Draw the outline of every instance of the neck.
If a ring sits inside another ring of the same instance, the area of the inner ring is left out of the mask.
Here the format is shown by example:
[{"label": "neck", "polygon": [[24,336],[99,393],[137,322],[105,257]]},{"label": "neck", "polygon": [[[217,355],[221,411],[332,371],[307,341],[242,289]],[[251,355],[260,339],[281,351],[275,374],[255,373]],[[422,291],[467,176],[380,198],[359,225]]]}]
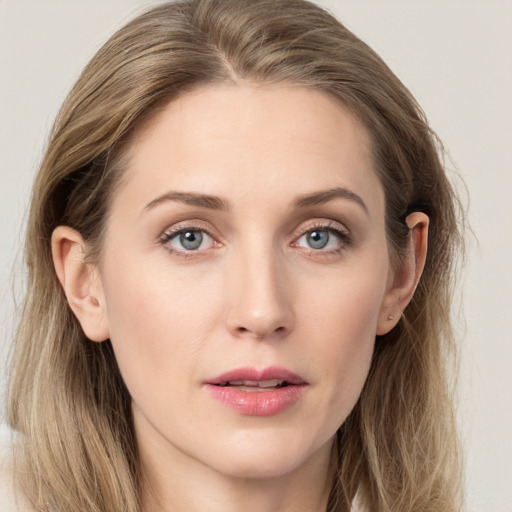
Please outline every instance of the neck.
[{"label": "neck", "polygon": [[250,478],[224,474],[174,448],[154,449],[159,447],[139,443],[142,472],[142,512],[198,512],[206,510],[210,512],[295,512],[299,510],[306,512],[326,512],[331,485],[329,465],[332,446],[330,442],[318,450],[306,461],[285,474]]},{"label": "neck", "polygon": [[[280,478],[273,481],[248,481],[231,479],[231,481],[197,480],[191,485],[182,479],[167,483],[153,481],[147,483],[143,496],[143,512],[197,512],[207,510],[211,512],[281,512],[295,512],[299,510],[306,512],[325,512],[327,508],[329,489],[313,489],[299,485],[289,479]],[[181,487],[177,486],[180,481]]]}]

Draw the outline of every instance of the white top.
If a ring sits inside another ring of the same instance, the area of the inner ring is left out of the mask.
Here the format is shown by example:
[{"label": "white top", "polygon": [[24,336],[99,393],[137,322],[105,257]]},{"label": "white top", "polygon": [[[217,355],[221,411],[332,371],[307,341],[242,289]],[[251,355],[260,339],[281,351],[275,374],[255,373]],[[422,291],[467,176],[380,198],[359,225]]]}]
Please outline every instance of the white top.
[{"label": "white top", "polygon": [[13,478],[12,449],[12,433],[6,425],[0,423],[0,496],[1,512],[34,512],[34,508],[29,505],[20,493],[15,490]]}]

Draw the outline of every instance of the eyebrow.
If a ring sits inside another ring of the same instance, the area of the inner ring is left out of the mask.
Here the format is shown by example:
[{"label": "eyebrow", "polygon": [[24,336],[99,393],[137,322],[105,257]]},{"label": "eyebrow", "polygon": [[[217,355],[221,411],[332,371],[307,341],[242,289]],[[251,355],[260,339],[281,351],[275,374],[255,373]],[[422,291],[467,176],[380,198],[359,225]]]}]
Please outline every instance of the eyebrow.
[{"label": "eyebrow", "polygon": [[169,191],[146,204],[144,211],[149,210],[162,203],[168,201],[175,201],[194,206],[216,210],[228,211],[231,208],[229,202],[217,196],[186,192],[174,191]]},{"label": "eyebrow", "polygon": [[[190,205],[214,210],[227,211],[231,209],[230,202],[218,196],[189,192],[173,191],[169,191],[164,194],[156,198],[145,205],[144,210],[145,212],[164,202],[171,201],[175,201]],[[343,187],[334,188],[305,195],[298,198],[294,201],[293,206],[301,209],[324,204],[338,198],[345,199],[352,201],[359,205],[369,215],[368,208],[360,196],[348,189]]]},{"label": "eyebrow", "polygon": [[337,187],[327,190],[314,193],[299,197],[294,203],[295,208],[305,208],[323,204],[338,198],[346,199],[354,202],[361,206],[365,213],[369,214],[368,208],[360,196],[348,189],[341,187]]}]

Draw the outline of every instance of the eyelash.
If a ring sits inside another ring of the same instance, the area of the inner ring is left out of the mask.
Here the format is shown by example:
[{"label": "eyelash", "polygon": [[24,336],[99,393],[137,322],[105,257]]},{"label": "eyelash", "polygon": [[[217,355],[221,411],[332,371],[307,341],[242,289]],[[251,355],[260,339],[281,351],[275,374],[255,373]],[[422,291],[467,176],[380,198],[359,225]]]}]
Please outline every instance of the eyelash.
[{"label": "eyelash", "polygon": [[294,236],[294,241],[291,245],[295,247],[298,246],[298,241],[304,236],[315,231],[321,231],[333,234],[339,239],[339,242],[335,248],[324,250],[325,249],[303,248],[310,255],[314,257],[326,257],[338,255],[352,245],[353,241],[350,231],[338,223],[333,221],[328,221],[326,222],[316,222],[304,228],[301,228],[298,234]]},{"label": "eyelash", "polygon": [[189,232],[198,232],[206,234],[213,240],[215,245],[219,246],[223,245],[221,243],[216,241],[215,237],[211,235],[209,230],[204,227],[197,224],[192,224],[188,225],[182,225],[166,230],[161,236],[159,241],[170,254],[183,258],[188,258],[199,257],[203,255],[204,251],[196,250],[185,250],[181,251],[174,248],[170,245],[170,241],[181,234]]},{"label": "eyelash", "polygon": [[[334,234],[340,241],[337,247],[328,250],[309,248],[302,248],[307,254],[316,257],[323,256],[327,257],[339,254],[352,245],[353,240],[349,230],[338,223],[333,221],[317,222],[299,230],[294,235],[294,240],[291,244],[292,247],[298,247],[298,241],[304,236],[316,230]],[[217,241],[210,231],[204,227],[197,224],[191,224],[187,225],[180,225],[165,231],[160,237],[159,242],[171,254],[183,258],[194,258],[203,256],[206,250],[185,250],[181,251],[172,247],[169,242],[181,234],[189,232],[199,232],[205,234],[211,238],[216,246],[220,248],[223,244]]]}]

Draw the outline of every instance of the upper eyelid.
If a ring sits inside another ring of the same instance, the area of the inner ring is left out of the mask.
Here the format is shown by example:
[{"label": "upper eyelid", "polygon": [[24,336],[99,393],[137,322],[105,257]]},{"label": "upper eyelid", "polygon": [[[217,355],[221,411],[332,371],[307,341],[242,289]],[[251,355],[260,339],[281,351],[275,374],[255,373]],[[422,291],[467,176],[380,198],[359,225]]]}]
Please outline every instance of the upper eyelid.
[{"label": "upper eyelid", "polygon": [[[182,232],[189,230],[201,231],[204,232],[218,242],[222,242],[223,238],[218,231],[210,222],[200,219],[184,220],[165,228],[159,236],[159,240],[171,238]],[[311,219],[313,220],[303,222],[288,235],[295,241],[309,231],[316,229],[321,229],[334,231],[348,237],[351,236],[351,231],[345,224],[333,219]]]},{"label": "upper eyelid", "polygon": [[301,224],[294,232],[294,236],[301,236],[306,233],[312,230],[317,229],[321,229],[335,231],[347,236],[351,236],[351,231],[343,224],[338,221],[330,220],[314,220],[306,224],[307,225]]},{"label": "upper eyelid", "polygon": [[195,220],[193,221],[181,221],[177,223],[167,227],[161,233],[160,237],[167,235],[172,236],[188,230],[195,231],[201,231],[206,233],[213,238],[217,237],[213,232],[217,230],[212,229],[211,225],[206,226],[206,221]]}]

